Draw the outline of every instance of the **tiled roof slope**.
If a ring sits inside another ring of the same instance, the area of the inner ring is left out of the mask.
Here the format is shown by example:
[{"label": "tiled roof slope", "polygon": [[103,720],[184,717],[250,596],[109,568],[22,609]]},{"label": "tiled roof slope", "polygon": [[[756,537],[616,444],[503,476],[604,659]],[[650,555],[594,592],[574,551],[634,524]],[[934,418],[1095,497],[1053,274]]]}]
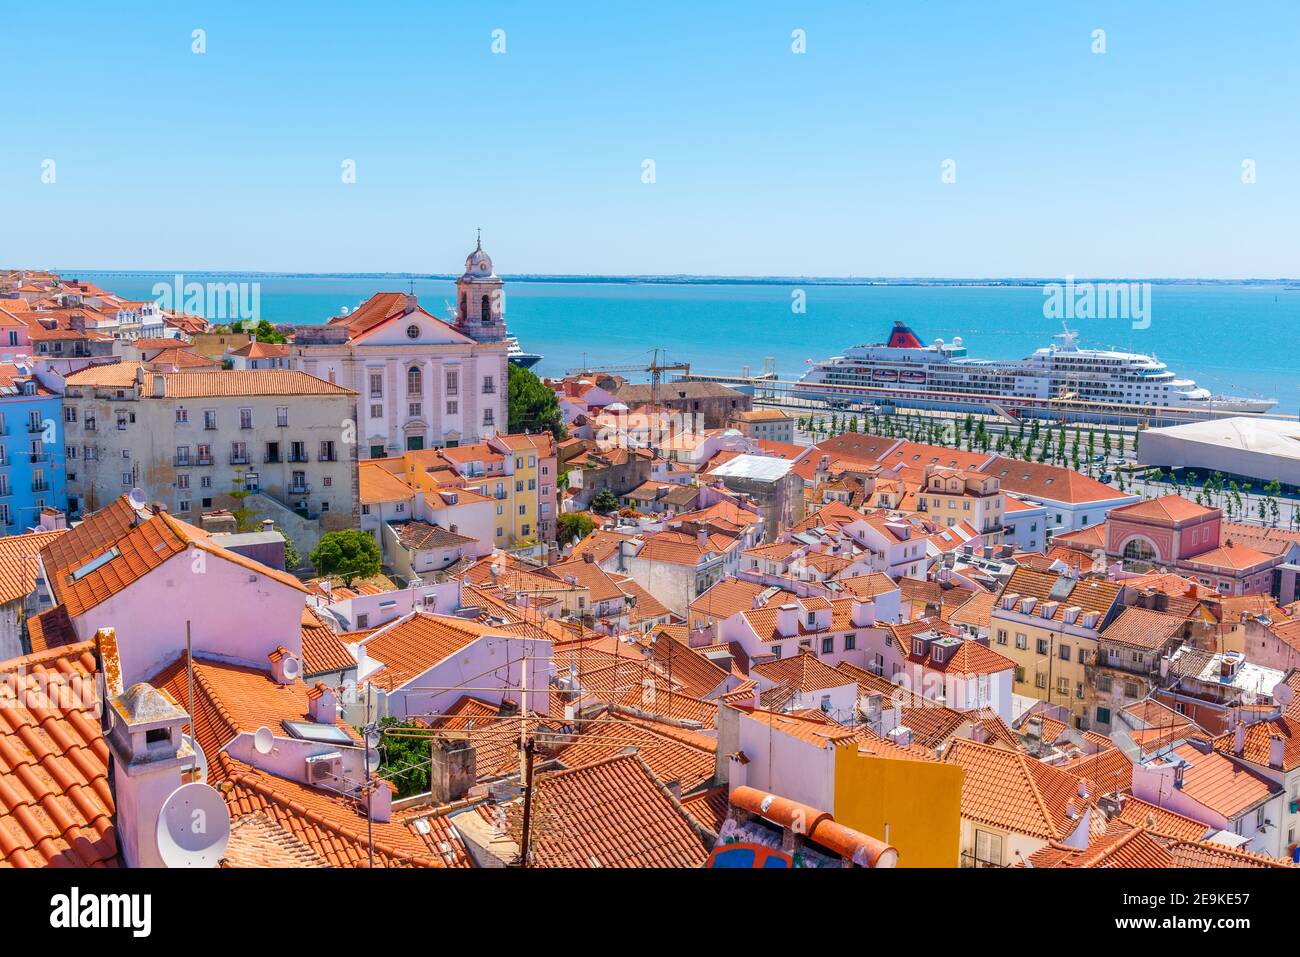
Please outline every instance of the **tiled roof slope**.
[{"label": "tiled roof slope", "polygon": [[96,667],[91,643],[81,643],[52,654],[36,654],[0,663],[0,866],[20,867],[67,866],[116,866],[118,857],[113,817],[113,800],[107,778],[108,749],[101,733],[97,706]]}]

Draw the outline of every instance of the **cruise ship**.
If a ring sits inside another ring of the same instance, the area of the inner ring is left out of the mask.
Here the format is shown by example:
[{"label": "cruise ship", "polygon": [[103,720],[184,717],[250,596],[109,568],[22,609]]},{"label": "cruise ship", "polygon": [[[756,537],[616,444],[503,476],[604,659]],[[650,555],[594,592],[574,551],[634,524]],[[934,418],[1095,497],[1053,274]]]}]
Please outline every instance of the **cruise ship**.
[{"label": "cruise ship", "polygon": [[508,361],[524,369],[529,369],[540,361],[544,357],[537,353],[525,352],[519,344],[517,337],[510,335],[505,338],[508,345]]},{"label": "cruise ship", "polygon": [[814,362],[793,388],[796,394],[808,398],[891,403],[915,407],[954,410],[1004,408],[1019,412],[1047,409],[1060,402],[1154,408],[1194,413],[1264,413],[1278,404],[1275,400],[1216,395],[1172,371],[1152,355],[1080,348],[1076,334],[1066,329],[1051,344],[1018,361],[969,358],[961,337],[924,344],[905,323],[896,322],[886,342],[855,346],[842,355]]}]

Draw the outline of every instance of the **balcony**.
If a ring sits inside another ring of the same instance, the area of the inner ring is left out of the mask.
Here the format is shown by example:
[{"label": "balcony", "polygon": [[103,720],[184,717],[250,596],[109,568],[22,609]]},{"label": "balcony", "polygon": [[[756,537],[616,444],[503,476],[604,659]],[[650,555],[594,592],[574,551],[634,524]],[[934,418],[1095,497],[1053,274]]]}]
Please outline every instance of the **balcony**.
[{"label": "balcony", "polygon": [[46,481],[32,482],[31,491],[34,493],[48,492],[50,489],[50,484]]},{"label": "balcony", "polygon": [[211,466],[213,463],[213,459],[211,455],[199,455],[194,459],[196,466]]},{"label": "balcony", "polygon": [[27,434],[39,434],[44,431],[43,423],[30,421],[27,425]]},{"label": "balcony", "polygon": [[319,462],[337,462],[338,460],[337,453],[321,454],[318,459]]},{"label": "balcony", "polygon": [[312,486],[307,483],[291,483],[288,488],[288,494],[292,496],[295,495],[307,495],[311,493]]},{"label": "balcony", "polygon": [[291,452],[286,461],[290,463],[305,464],[309,462],[308,457],[305,452],[301,453],[295,453]]},{"label": "balcony", "polygon": [[8,487],[0,487],[0,498],[7,498],[13,496],[13,490]]},{"label": "balcony", "polygon": [[229,458],[229,464],[234,465],[249,465],[249,458],[247,453],[232,453]]},{"label": "balcony", "polygon": [[194,464],[195,460],[188,456],[178,456],[174,456],[174,466],[179,467],[188,467]]},{"label": "balcony", "polygon": [[279,464],[283,461],[278,453],[268,453],[264,455],[264,464]]},{"label": "balcony", "polygon": [[51,454],[48,452],[29,453],[29,458],[32,463],[45,463],[51,461]]}]

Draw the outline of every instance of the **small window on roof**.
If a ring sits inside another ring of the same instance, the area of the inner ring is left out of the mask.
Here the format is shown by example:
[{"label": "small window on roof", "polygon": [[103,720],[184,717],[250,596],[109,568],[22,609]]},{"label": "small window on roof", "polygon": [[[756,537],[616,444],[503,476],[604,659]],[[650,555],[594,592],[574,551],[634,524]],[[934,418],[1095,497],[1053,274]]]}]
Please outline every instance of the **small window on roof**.
[{"label": "small window on roof", "polygon": [[72,581],[78,581],[122,554],[115,545],[72,572]]}]

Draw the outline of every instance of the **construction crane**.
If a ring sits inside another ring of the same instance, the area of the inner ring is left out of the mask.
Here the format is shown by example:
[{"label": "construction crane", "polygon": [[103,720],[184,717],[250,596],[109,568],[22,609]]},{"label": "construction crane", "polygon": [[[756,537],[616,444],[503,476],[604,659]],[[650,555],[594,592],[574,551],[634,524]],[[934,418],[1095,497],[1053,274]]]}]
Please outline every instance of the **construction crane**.
[{"label": "construction crane", "polygon": [[657,412],[659,405],[662,373],[668,371],[681,371],[689,376],[690,363],[662,363],[658,360],[661,349],[657,348],[653,350],[652,362],[647,366],[635,365],[605,366],[598,369],[582,368],[566,370],[566,375],[590,375],[596,372],[607,373],[619,373],[632,372],[649,373],[651,377],[652,399],[651,405]]}]

